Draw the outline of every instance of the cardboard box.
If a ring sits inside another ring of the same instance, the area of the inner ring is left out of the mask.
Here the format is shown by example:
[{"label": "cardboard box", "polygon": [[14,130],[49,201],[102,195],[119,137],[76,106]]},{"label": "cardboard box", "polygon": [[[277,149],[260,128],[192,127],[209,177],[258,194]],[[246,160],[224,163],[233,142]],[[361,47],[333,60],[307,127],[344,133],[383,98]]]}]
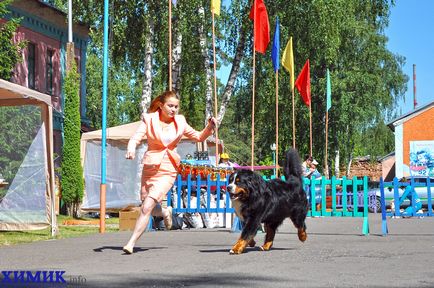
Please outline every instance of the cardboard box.
[{"label": "cardboard box", "polygon": [[135,225],[136,221],[140,214],[140,207],[128,207],[124,209],[119,211],[119,230],[121,231],[130,230],[134,230]]}]

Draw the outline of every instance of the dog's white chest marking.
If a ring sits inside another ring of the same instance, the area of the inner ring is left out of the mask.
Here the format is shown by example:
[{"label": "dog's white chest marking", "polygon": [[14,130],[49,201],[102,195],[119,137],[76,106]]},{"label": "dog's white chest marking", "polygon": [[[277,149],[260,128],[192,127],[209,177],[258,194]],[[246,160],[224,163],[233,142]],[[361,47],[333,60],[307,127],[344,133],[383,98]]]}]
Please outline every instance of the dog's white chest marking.
[{"label": "dog's white chest marking", "polygon": [[234,209],[236,214],[241,221],[244,221],[241,211],[241,200],[240,202],[237,198],[236,200],[231,200],[232,204],[232,206]]}]

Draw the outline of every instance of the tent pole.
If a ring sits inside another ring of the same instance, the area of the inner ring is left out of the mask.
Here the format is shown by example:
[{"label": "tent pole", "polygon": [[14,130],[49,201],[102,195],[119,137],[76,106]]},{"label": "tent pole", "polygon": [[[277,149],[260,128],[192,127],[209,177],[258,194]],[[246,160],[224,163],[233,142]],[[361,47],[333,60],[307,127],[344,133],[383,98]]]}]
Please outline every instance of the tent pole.
[{"label": "tent pole", "polygon": [[54,179],[55,175],[54,171],[53,148],[53,132],[52,107],[50,106],[41,105],[42,111],[43,116],[42,116],[45,129],[46,151],[47,149],[46,160],[46,167],[48,175],[48,181],[47,186],[48,194],[50,198],[50,214],[51,236],[56,236],[58,231],[57,224],[55,202],[56,195],[54,186]]},{"label": "tent pole", "polygon": [[55,206],[56,201],[55,178],[54,166],[53,137],[53,118],[52,107],[48,105],[48,119],[49,151],[49,158],[48,156],[49,161],[50,173],[51,177],[50,178],[51,202],[51,213],[52,217],[51,222],[51,227],[52,237],[58,234],[57,220],[56,211],[56,204]]}]

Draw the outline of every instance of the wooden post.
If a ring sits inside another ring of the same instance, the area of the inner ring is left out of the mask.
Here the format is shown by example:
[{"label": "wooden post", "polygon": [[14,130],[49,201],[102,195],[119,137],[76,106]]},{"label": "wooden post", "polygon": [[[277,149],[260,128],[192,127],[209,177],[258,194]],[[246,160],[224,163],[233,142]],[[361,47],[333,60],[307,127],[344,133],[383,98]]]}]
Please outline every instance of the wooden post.
[{"label": "wooden post", "polygon": [[312,101],[310,101],[309,110],[310,127],[310,156],[313,156],[312,151],[312,108],[311,110]]},{"label": "wooden post", "polygon": [[[213,53],[213,60],[214,80],[214,114],[217,121],[218,119],[217,115],[218,111],[217,104],[218,104],[217,93],[217,88],[216,67],[216,61],[215,40],[215,14],[213,10],[212,13],[212,33]],[[216,149],[215,156],[216,166],[218,166],[218,158],[219,153],[218,140],[219,139],[218,134],[218,124],[215,129],[215,133]]]},{"label": "wooden post", "polygon": [[66,67],[67,71],[70,71],[74,62],[73,62],[75,57],[74,52],[74,44],[73,42],[69,42],[65,45],[67,45],[67,56]]},{"label": "wooden post", "polygon": [[102,203],[102,205],[100,205],[100,223],[99,232],[101,233],[105,233],[105,223],[106,205],[105,207],[106,199],[106,185],[107,184],[104,183],[100,184],[100,203]]},{"label": "wooden post", "polygon": [[[256,61],[255,56],[255,49],[256,21],[253,21],[253,69],[252,74],[253,72],[252,81],[252,112],[251,133],[251,169],[253,172],[254,160],[254,138],[255,130],[254,132],[255,124],[254,126],[255,116],[255,80],[256,82],[255,71],[256,66],[255,63]],[[254,7],[253,11],[254,15],[253,19],[256,19],[256,10]],[[255,4],[255,0],[254,0],[253,4],[254,6]]]},{"label": "wooden post", "polygon": [[328,168],[328,164],[327,160],[328,156],[328,110],[326,110],[326,117],[325,134],[325,155],[324,160],[325,164],[324,169],[324,173],[327,178],[329,177]]},{"label": "wooden post", "polygon": [[291,88],[292,92],[292,119],[293,125],[292,129],[293,139],[293,147],[294,149],[296,148],[296,144],[295,137],[296,139],[295,132],[295,102],[294,89]]},{"label": "wooden post", "polygon": [[275,81],[276,87],[276,93],[275,97],[276,97],[275,101],[276,109],[276,142],[275,161],[275,175],[277,179],[279,173],[277,166],[278,168],[278,163],[279,141],[279,131],[278,127],[279,119],[278,98],[278,75],[278,71],[277,69],[275,73],[276,83]]},{"label": "wooden post", "polygon": [[169,59],[168,64],[169,86],[169,91],[172,91],[172,8],[171,1],[173,0],[168,0],[169,4],[169,17],[168,21],[169,39]]}]

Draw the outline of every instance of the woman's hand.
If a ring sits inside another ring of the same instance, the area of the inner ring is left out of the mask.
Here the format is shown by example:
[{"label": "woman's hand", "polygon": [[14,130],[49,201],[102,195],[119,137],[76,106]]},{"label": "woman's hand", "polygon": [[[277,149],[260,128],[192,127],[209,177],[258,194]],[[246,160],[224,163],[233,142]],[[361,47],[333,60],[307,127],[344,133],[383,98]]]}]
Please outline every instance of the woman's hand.
[{"label": "woman's hand", "polygon": [[127,152],[125,157],[127,158],[125,159],[130,159],[131,160],[135,158],[135,152]]},{"label": "woman's hand", "polygon": [[214,117],[210,117],[208,120],[208,126],[213,129],[215,129],[218,125],[217,119]]}]

